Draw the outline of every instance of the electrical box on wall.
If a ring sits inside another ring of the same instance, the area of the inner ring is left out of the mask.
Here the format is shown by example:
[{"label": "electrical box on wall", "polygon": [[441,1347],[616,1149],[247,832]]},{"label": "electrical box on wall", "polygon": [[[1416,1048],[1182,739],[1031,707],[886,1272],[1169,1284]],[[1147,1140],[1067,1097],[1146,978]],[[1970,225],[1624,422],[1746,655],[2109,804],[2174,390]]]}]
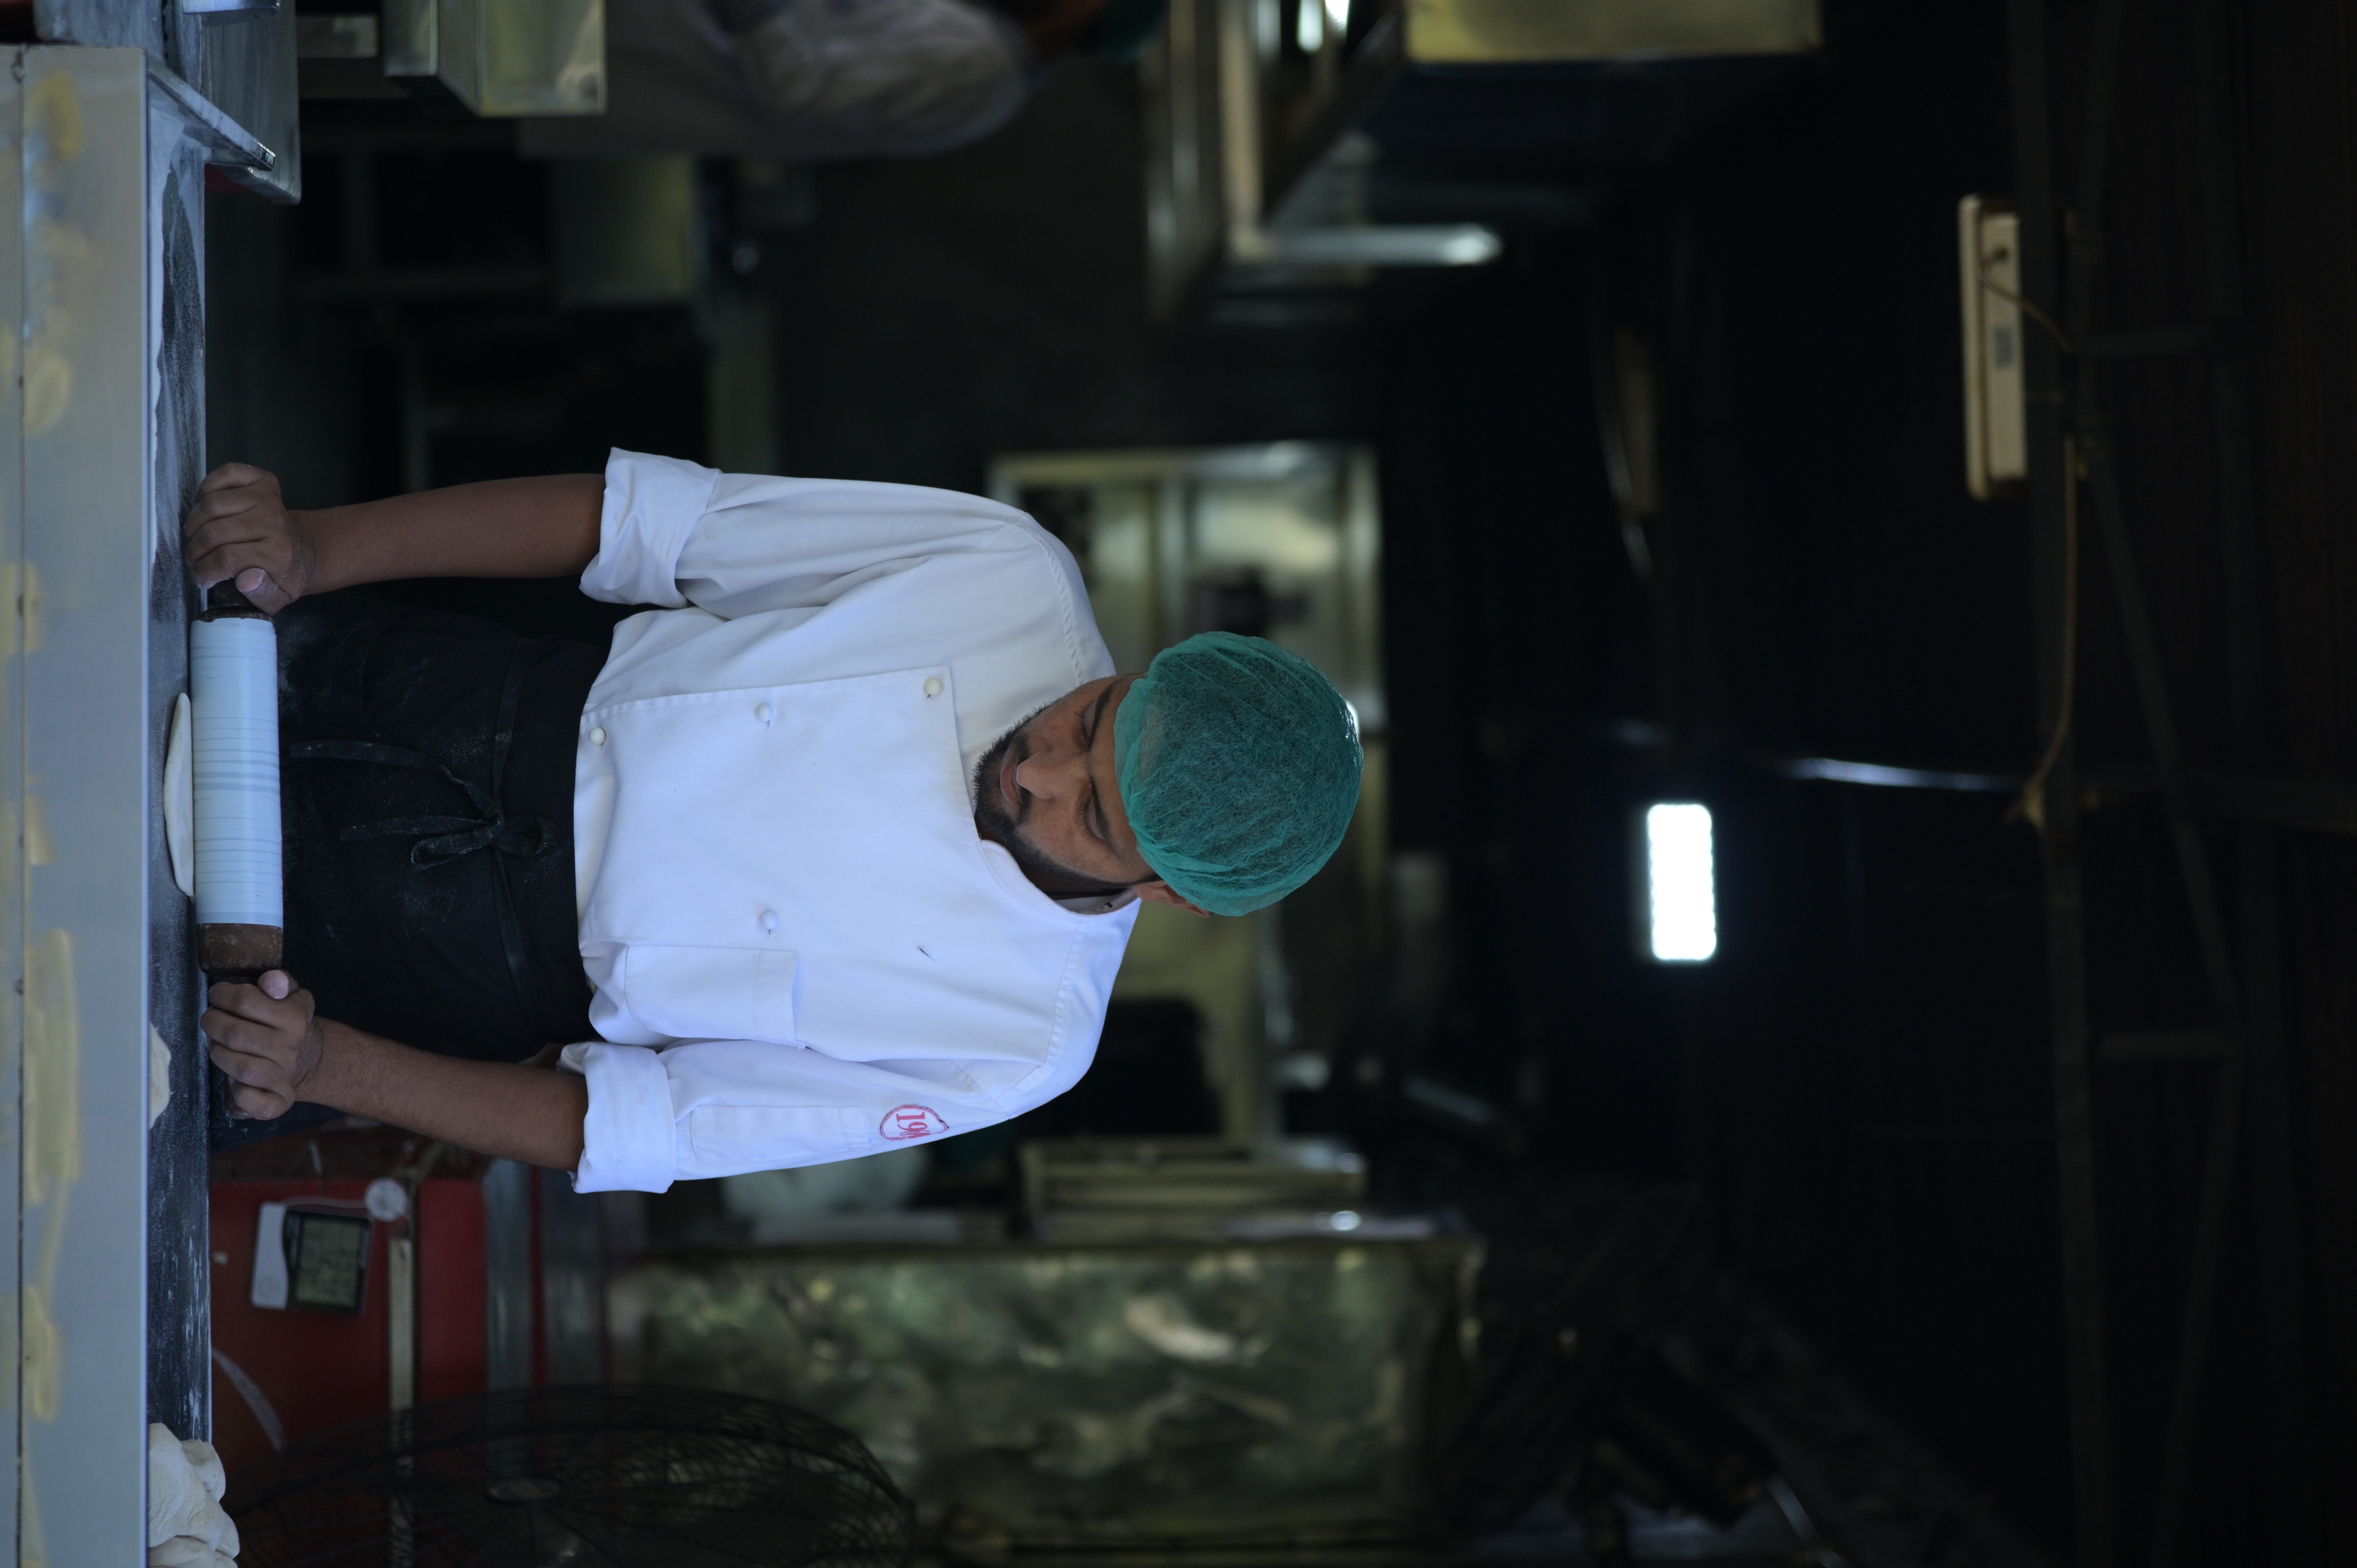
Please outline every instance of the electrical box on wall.
[{"label": "electrical box on wall", "polygon": [[1971,495],[1981,500],[2012,495],[2027,476],[2026,389],[2018,218],[2007,203],[1971,195],[1959,203],[1959,249],[1963,336],[1966,479]]}]

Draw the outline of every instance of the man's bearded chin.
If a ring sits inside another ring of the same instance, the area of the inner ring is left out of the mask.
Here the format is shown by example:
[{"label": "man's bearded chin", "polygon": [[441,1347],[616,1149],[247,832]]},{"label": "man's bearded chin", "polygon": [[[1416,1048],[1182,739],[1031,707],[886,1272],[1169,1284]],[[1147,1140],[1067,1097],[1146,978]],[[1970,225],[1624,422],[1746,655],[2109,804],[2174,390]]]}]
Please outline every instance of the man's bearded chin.
[{"label": "man's bearded chin", "polygon": [[[980,836],[1003,847],[1035,881],[1042,878],[1065,885],[1060,896],[1114,895],[1126,889],[1117,885],[1107,885],[1071,869],[1038,850],[1022,835],[1019,818],[1008,812],[999,784],[1000,771],[1011,752],[1019,765],[1030,751],[1024,734],[1030,723],[1054,703],[1050,703],[1033,712],[994,743],[978,761],[973,781],[975,822]],[[1027,798],[1021,804],[1028,811]]]}]

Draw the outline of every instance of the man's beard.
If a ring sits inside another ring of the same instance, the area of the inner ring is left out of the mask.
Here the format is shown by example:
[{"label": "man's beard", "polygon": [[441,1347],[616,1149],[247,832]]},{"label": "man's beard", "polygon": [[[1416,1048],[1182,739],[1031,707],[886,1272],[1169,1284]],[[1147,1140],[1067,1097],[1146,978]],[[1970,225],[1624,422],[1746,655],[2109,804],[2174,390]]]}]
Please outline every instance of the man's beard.
[{"label": "man's beard", "polygon": [[1017,790],[1017,809],[1010,814],[1000,784],[1001,771],[1011,755],[1018,767],[1030,752],[1025,731],[1039,715],[1055,704],[1051,702],[1032,712],[993,744],[978,761],[973,781],[975,822],[980,836],[1002,846],[1036,882],[1042,877],[1067,885],[1057,896],[1114,895],[1126,890],[1123,885],[1110,885],[1064,865],[1033,846],[1020,831],[1031,805],[1028,794]]}]

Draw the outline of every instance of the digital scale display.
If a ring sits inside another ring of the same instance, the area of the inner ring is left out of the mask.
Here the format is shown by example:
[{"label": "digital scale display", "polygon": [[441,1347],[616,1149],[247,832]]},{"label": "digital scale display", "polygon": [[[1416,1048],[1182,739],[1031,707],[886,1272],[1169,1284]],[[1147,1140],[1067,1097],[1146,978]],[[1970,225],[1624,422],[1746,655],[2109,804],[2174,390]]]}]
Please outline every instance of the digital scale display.
[{"label": "digital scale display", "polygon": [[295,1306],[356,1313],[362,1309],[370,1228],[367,1219],[292,1211],[287,1215],[285,1230],[289,1264],[291,1305]]}]

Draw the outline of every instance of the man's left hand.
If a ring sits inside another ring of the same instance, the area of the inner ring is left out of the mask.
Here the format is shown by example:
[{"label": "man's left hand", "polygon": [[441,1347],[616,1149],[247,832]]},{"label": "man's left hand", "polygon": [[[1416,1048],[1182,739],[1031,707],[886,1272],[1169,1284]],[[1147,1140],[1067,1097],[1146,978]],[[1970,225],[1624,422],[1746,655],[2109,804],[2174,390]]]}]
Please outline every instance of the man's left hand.
[{"label": "man's left hand", "polygon": [[200,1026],[210,1043],[210,1057],[230,1079],[231,1113],[240,1117],[268,1120],[283,1116],[303,1095],[301,1091],[317,1068],[326,1045],[314,997],[284,971],[274,970],[262,974],[257,984],[226,982],[212,985]]}]

